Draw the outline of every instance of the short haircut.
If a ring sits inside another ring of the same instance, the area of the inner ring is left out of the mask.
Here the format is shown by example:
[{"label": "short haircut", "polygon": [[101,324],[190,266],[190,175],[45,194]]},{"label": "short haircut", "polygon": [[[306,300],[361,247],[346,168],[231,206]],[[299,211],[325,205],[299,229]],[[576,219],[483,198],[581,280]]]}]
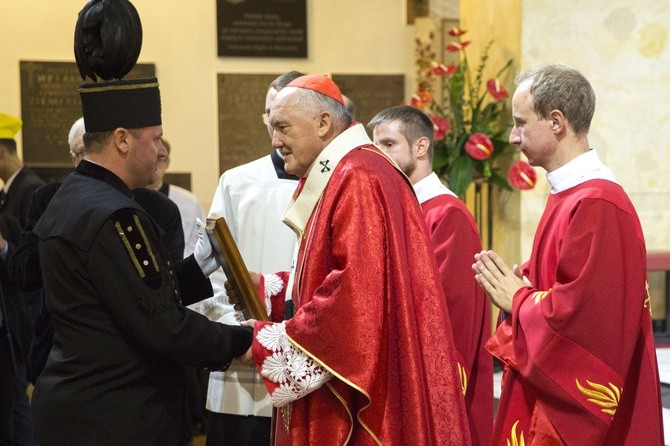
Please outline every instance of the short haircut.
[{"label": "short haircut", "polygon": [[283,74],[274,79],[270,85],[270,88],[274,89],[279,91],[285,87],[291,82],[296,79],[305,75],[306,74],[301,72],[293,70],[295,71],[290,71]]},{"label": "short haircut", "polygon": [[17,144],[15,140],[14,139],[4,138],[0,138],[0,147],[4,148],[6,151],[10,153],[15,155],[17,152]]},{"label": "short haircut", "polygon": [[579,71],[565,64],[550,64],[545,66],[520,73],[514,81],[517,86],[530,79],[530,92],[533,103],[533,109],[541,118],[547,118],[552,109],[561,111],[576,134],[584,134],[588,133],[595,110],[596,100],[594,90],[588,81]]},{"label": "short haircut", "polygon": [[111,136],[114,131],[104,131],[100,132],[86,132],[83,136],[83,140],[85,148],[85,153],[97,153],[101,152]]},{"label": "short haircut", "polygon": [[74,152],[75,147],[74,147],[77,140],[78,136],[85,134],[85,126],[84,119],[85,118],[81,117],[74,122],[68,134],[68,144],[71,152]]},{"label": "short haircut", "polygon": [[317,113],[325,111],[331,115],[335,129],[339,131],[343,131],[350,126],[352,119],[345,106],[340,102],[322,93],[309,89],[296,87],[298,94],[298,103]]},{"label": "short haircut", "polygon": [[396,121],[400,123],[399,127],[400,131],[407,141],[410,146],[420,138],[425,137],[429,139],[429,148],[427,153],[430,161],[432,162],[434,151],[434,125],[431,119],[422,111],[418,108],[406,105],[400,105],[385,109],[374,116],[367,125],[367,128],[372,131],[380,124]]}]

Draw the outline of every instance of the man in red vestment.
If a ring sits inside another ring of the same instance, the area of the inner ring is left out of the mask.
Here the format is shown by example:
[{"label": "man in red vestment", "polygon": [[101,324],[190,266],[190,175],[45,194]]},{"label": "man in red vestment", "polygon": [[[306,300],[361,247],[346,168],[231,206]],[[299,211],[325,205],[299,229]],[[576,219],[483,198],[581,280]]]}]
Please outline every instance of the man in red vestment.
[{"label": "man in red vestment", "polygon": [[647,291],[646,252],[642,231],[636,212],[626,194],[589,144],[587,135],[595,107],[595,95],[588,81],[577,70],[555,63],[520,75],[512,102],[514,123],[509,142],[518,145],[531,164],[545,169],[552,190],[535,236],[530,260],[520,267],[509,268],[492,250],[475,255],[474,275],[490,298],[507,315],[486,345],[505,365],[501,397],[494,425],[493,444],[560,445],[663,445],[662,410],[649,295]]},{"label": "man in red vestment", "polygon": [[482,289],[476,283],[470,271],[473,256],[482,250],[479,232],[471,214],[463,202],[443,184],[432,170],[434,127],[430,118],[420,110],[412,106],[400,105],[379,112],[367,126],[372,131],[374,143],[394,160],[412,183],[423,212],[426,225],[438,264],[442,285],[447,301],[458,359],[458,369],[464,394],[472,444],[489,446],[493,422],[493,363],[491,355],[484,348],[484,343],[491,335],[490,305]]},{"label": "man in red vestment", "polygon": [[[283,153],[286,171],[302,178],[283,220],[300,236],[292,274],[264,276],[261,288],[272,307],[269,312],[277,322],[254,322],[254,344],[245,357],[257,365],[266,383],[275,406],[280,408],[275,441],[299,445],[372,445],[377,444],[470,445],[447,306],[439,282],[437,266],[431,250],[420,209],[407,179],[381,151],[373,146],[361,124],[352,123],[338,87],[326,76],[308,75],[294,80],[278,94],[271,107],[272,145]],[[283,322],[284,295],[292,296],[296,311],[293,317]]]}]

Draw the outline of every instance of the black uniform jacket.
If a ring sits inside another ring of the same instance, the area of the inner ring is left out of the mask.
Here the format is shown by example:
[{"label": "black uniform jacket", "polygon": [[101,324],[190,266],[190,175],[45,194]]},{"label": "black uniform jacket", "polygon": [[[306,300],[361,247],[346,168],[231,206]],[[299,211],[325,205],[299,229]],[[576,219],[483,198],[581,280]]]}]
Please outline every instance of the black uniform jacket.
[{"label": "black uniform jacket", "polygon": [[[39,239],[39,254],[43,275],[47,307],[53,319],[55,331],[54,343],[45,367],[36,383],[32,403],[40,443],[49,445],[82,444],[111,445],[177,445],[184,370],[183,364],[221,370],[249,347],[252,335],[246,330],[213,322],[183,306],[173,267],[160,240],[160,231],[146,213],[131,197],[131,192],[119,178],[102,167],[83,160],[57,192],[34,229]],[[190,280],[179,281],[183,290],[194,290],[204,278],[198,268],[200,277],[193,273]]]}]

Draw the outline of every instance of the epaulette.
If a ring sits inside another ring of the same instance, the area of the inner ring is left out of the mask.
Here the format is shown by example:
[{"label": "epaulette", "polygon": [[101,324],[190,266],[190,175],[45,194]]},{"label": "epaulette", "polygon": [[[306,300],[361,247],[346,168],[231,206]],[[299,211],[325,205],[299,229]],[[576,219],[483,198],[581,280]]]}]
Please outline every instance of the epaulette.
[{"label": "epaulette", "polygon": [[142,224],[136,210],[129,208],[125,208],[117,211],[112,215],[111,219],[134,267],[138,275],[144,282],[148,286],[152,289],[158,289],[161,285],[161,267],[157,257],[156,247],[152,246],[148,236],[147,231]]}]

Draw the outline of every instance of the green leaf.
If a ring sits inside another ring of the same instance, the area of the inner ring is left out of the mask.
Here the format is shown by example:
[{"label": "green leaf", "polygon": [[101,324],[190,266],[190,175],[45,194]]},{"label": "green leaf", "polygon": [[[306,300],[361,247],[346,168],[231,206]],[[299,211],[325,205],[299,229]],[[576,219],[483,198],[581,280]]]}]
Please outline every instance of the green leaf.
[{"label": "green leaf", "polygon": [[463,198],[470,183],[472,182],[474,166],[473,159],[468,155],[462,155],[456,159],[449,174],[449,187],[455,194],[462,198]]},{"label": "green leaf", "polygon": [[503,189],[510,190],[514,190],[508,182],[506,178],[500,175],[497,170],[493,169],[491,179],[492,180],[494,184]]}]

